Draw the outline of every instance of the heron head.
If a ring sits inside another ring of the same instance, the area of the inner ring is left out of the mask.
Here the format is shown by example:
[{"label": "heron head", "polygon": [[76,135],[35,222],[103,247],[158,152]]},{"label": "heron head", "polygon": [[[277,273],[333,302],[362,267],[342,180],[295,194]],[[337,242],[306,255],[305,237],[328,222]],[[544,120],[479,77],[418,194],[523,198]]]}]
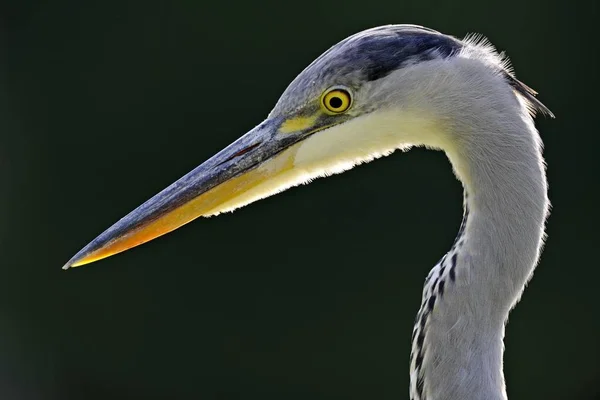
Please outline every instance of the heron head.
[{"label": "heron head", "polygon": [[[396,73],[406,68],[425,61],[447,58],[461,49],[461,41],[421,27],[405,25],[395,25],[371,29],[352,36],[332,47],[301,72],[284,92],[267,119],[220,152],[134,210],[95,239],[74,256],[63,268],[82,265],[107,257],[163,235],[200,216],[208,216],[229,211],[320,176],[341,172],[355,165],[389,153],[408,143],[399,141],[395,134],[399,105]],[[428,120],[415,114],[402,120],[405,125],[429,124]]]}]

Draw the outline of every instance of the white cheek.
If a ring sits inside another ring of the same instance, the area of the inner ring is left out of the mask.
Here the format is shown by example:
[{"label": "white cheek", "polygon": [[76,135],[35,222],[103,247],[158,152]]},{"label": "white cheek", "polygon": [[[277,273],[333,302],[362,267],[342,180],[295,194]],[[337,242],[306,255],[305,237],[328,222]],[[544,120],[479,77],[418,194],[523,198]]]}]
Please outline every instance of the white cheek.
[{"label": "white cheek", "polygon": [[436,148],[447,148],[446,136],[430,116],[415,113],[394,111],[377,111],[315,134],[301,142],[295,157],[294,166],[305,171],[311,178],[343,172],[358,164],[371,161],[376,158],[387,155],[398,149],[406,149],[414,145],[425,145]]}]

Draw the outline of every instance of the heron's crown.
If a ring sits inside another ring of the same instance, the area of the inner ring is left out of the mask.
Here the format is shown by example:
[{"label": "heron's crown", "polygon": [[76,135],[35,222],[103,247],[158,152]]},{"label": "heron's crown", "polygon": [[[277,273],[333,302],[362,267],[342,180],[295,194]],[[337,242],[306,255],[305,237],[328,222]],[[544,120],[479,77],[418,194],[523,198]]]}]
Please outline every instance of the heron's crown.
[{"label": "heron's crown", "polygon": [[388,25],[367,30],[353,35],[339,43],[326,52],[311,65],[322,68],[324,73],[343,74],[355,70],[360,73],[365,81],[373,81],[384,77],[392,72],[405,66],[435,59],[446,58],[458,53],[463,46],[459,40],[430,29],[412,25]]},{"label": "heron's crown", "polygon": [[274,111],[284,112],[299,107],[298,99],[310,99],[319,95],[326,87],[334,85],[344,85],[358,90],[364,83],[378,80],[401,68],[426,61],[450,57],[460,52],[464,44],[455,38],[430,29],[414,25],[389,25],[362,31],[343,40],[329,49],[308,66],[286,89]]},{"label": "heron's crown", "polygon": [[[425,62],[461,56],[478,59],[487,64],[505,78],[507,83],[529,102],[531,108],[552,115],[550,111],[534,97],[536,92],[514,78],[507,58],[502,54],[498,54],[491,44],[483,37],[473,36],[463,40],[417,25],[387,25],[366,30],[350,36],[333,46],[314,61],[292,81],[281,97],[272,114],[285,114],[305,107],[310,100],[319,97],[324,90],[331,86],[340,85],[359,91],[363,85],[381,80],[395,71]],[[361,114],[357,110],[355,115]]]}]

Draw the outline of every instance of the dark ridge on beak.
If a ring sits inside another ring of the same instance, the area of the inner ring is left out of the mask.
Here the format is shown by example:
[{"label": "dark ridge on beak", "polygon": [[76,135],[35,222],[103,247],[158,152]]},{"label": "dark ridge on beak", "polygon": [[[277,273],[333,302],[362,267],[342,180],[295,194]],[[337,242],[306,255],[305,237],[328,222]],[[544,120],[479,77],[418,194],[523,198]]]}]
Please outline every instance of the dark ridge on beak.
[{"label": "dark ridge on beak", "polygon": [[260,142],[258,142],[243,149],[237,152],[218,164],[216,165],[219,166],[230,161],[235,158],[247,153],[260,145],[262,142],[258,141]]}]

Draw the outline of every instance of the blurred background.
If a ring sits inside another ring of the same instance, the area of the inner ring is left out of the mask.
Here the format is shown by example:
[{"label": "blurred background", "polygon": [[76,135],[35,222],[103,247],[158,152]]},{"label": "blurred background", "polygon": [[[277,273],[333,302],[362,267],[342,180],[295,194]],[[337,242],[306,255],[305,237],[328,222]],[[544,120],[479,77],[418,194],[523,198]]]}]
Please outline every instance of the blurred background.
[{"label": "blurred background", "polygon": [[[557,119],[540,118],[536,121],[545,143],[553,211],[548,224],[548,241],[539,266],[520,304],[512,313],[506,333],[505,371],[510,400],[598,399],[600,394],[598,269],[598,128],[597,1],[506,0],[501,2],[413,0],[322,2],[262,2],[21,0],[11,2],[2,14],[0,117],[0,399],[408,399],[410,336],[426,273],[451,246],[462,216],[462,190],[443,153],[414,149],[272,197],[230,214],[196,221],[167,236],[97,264],[64,272],[60,268],[73,254],[118,219],[263,120],[291,79],[319,54],[349,34],[384,23],[416,23],[459,37],[478,31],[509,55],[519,78],[540,92],[539,98],[556,113]],[[273,251],[267,258],[264,243]]]}]

